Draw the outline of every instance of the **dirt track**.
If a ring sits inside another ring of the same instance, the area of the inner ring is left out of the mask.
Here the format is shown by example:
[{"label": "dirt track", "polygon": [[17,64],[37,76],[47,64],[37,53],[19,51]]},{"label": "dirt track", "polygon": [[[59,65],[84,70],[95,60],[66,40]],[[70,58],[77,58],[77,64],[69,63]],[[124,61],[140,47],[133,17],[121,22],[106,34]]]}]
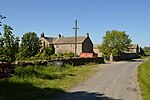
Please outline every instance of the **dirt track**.
[{"label": "dirt track", "polygon": [[132,60],[134,61],[126,62],[115,62],[106,64],[98,65],[98,67],[96,69],[99,71],[91,77],[87,81],[68,91],[64,94],[60,95],[58,95],[57,100],[141,100],[140,92],[139,89],[137,81],[137,68],[140,63],[142,63],[142,60]]}]

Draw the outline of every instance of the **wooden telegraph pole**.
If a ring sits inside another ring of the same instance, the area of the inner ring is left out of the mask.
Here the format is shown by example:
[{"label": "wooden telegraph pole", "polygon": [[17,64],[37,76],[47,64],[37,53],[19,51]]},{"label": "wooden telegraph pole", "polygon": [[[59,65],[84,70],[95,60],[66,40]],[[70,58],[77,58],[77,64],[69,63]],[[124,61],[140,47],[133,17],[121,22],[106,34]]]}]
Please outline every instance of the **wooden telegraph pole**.
[{"label": "wooden telegraph pole", "polygon": [[77,19],[75,22],[75,27],[72,29],[75,29],[75,56],[77,53],[77,31],[79,28],[77,26]]}]

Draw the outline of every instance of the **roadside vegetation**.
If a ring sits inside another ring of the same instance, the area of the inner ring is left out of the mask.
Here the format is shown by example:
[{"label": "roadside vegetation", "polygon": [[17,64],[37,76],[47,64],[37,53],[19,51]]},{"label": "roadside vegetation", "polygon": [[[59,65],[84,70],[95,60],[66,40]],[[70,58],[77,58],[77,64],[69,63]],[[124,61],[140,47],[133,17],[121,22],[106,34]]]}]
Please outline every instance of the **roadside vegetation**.
[{"label": "roadside vegetation", "polygon": [[66,92],[64,91],[66,90],[81,82],[82,82],[88,78],[91,74],[95,72],[91,67],[87,65],[79,67],[74,67],[70,65],[66,65],[62,67],[56,66],[58,67],[54,66],[48,65],[50,66],[34,66],[20,67],[16,67],[14,76],[7,80],[8,79],[4,79],[0,80],[0,99],[3,100],[20,100],[18,99],[24,100],[28,100],[35,99],[33,100],[49,99],[53,98],[54,94]]},{"label": "roadside vegetation", "polygon": [[[61,93],[79,83],[82,82],[88,78],[94,71],[91,67],[87,65],[83,66],[77,66],[79,67],[68,65],[60,66],[56,66],[48,64],[47,66],[41,66],[37,64],[34,66],[29,66],[25,67],[21,66],[21,65],[14,68],[15,72],[11,78],[7,79],[6,77],[0,78],[0,100],[32,100],[44,100],[50,99],[55,95],[53,94]],[[6,71],[6,67],[3,64],[3,62],[7,62],[10,64],[14,64],[15,62],[22,61],[29,61],[36,62],[37,60],[41,60],[45,61],[46,60],[50,61],[51,59],[60,58],[71,58],[75,56],[73,52],[61,54],[55,54],[54,47],[50,45],[48,47],[44,45],[44,46],[41,45],[41,41],[36,32],[28,32],[24,33],[22,37],[18,37],[14,35],[12,27],[6,24],[2,24],[2,19],[5,19],[6,17],[0,14],[0,27],[4,31],[0,32],[0,64],[1,62],[0,69],[0,76],[3,76],[9,74],[13,74],[11,73],[5,73],[10,71],[8,67]],[[41,37],[45,36],[42,32]]]},{"label": "roadside vegetation", "polygon": [[149,100],[150,98],[150,59],[146,61],[139,66],[138,71],[138,80],[140,84],[141,94],[143,98],[143,100]]},{"label": "roadside vegetation", "polygon": [[99,48],[101,52],[102,52],[105,57],[109,57],[110,55],[117,56],[122,55],[120,54],[124,53],[124,51],[127,51],[129,46],[130,46],[132,41],[130,37],[129,38],[129,34],[128,36],[125,31],[121,31],[113,30],[111,31],[107,31],[104,37],[103,36],[103,40],[101,46]]},{"label": "roadside vegetation", "polygon": [[145,47],[143,48],[145,55],[150,56],[150,47]]}]

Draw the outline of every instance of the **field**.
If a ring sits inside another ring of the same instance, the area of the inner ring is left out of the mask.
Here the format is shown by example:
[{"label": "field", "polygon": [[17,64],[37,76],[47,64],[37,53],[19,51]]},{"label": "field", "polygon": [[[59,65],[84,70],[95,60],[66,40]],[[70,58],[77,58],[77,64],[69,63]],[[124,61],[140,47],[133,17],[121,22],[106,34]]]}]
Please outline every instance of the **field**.
[{"label": "field", "polygon": [[138,73],[138,78],[140,85],[141,92],[143,100],[150,100],[150,59],[146,61],[139,66]]},{"label": "field", "polygon": [[62,93],[66,91],[66,90],[87,79],[91,74],[95,72],[91,66],[87,65],[85,66],[75,67],[68,65],[66,65],[62,67],[50,66],[36,66],[20,67],[16,67],[14,76],[9,79],[4,79],[0,80],[0,100],[43,100],[52,99],[54,95],[58,93]]}]

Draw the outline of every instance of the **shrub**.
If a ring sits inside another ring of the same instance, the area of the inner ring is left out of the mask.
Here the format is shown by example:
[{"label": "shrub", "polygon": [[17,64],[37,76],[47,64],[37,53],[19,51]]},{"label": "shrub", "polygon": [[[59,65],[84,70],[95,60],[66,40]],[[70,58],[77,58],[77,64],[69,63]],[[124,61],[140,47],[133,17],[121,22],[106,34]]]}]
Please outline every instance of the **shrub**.
[{"label": "shrub", "polygon": [[74,53],[70,52],[69,53],[65,53],[64,56],[65,57],[74,57]]}]

